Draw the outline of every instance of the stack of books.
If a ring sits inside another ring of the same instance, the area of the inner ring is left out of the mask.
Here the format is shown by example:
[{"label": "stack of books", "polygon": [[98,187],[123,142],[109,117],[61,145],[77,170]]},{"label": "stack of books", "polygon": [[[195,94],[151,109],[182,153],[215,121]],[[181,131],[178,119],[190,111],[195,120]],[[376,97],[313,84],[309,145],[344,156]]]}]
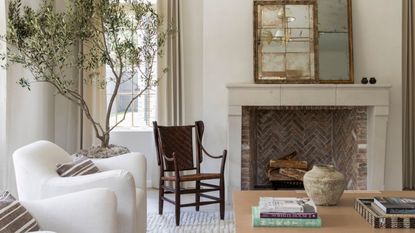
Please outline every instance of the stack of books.
[{"label": "stack of books", "polygon": [[396,214],[400,215],[400,214],[404,215],[406,214],[415,215],[415,198],[390,197],[375,197],[374,200],[373,204],[372,204],[374,209],[379,211],[384,214]]},{"label": "stack of books", "polygon": [[375,228],[415,228],[415,198],[389,197],[375,197],[372,199],[365,199],[359,198],[355,200],[354,208]]},{"label": "stack of books", "polygon": [[317,209],[313,201],[308,198],[288,198],[266,197],[261,197],[259,201],[259,205],[252,207],[252,225],[255,227],[321,227],[321,220],[317,213]]}]

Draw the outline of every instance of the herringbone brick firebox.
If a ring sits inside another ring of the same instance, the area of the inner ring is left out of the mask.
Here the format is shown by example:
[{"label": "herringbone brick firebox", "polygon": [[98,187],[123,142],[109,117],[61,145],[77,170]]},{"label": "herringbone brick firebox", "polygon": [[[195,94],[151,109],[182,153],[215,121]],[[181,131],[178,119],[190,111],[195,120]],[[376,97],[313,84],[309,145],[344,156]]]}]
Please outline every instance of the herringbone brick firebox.
[{"label": "herringbone brick firebox", "polygon": [[277,159],[296,150],[298,159],[307,161],[311,164],[332,164],[347,177],[347,189],[365,190],[367,185],[367,107],[296,106],[292,107],[284,106],[267,107],[255,106],[242,107],[242,147],[241,188],[245,190],[260,187],[265,187],[270,185],[266,175],[267,165],[270,159]]}]

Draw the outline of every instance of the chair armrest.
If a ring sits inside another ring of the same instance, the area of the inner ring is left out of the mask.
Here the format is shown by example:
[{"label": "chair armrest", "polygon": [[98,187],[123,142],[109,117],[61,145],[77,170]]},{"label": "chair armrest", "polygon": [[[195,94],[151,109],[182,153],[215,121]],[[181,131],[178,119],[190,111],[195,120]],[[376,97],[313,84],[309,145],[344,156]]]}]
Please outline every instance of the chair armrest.
[{"label": "chair armrest", "polygon": [[136,218],[137,213],[135,208],[136,204],[136,191],[133,176],[129,172],[122,170],[112,170],[88,175],[71,177],[54,177],[47,180],[41,188],[42,198],[44,198],[61,195],[93,188],[106,188],[114,192],[117,198],[118,207],[117,208],[117,215],[119,227],[120,228],[119,232],[134,232],[136,227],[134,223]]},{"label": "chair armrest", "polygon": [[227,155],[227,150],[224,150],[222,155],[216,156],[214,156],[210,154],[206,151],[202,145],[201,146],[202,150],[204,153],[205,154],[209,157],[213,159],[221,159],[221,167],[220,172],[222,175],[223,177],[225,170],[225,166]]},{"label": "chair armrest", "polygon": [[224,149],[223,154],[215,156],[207,152],[207,151],[203,146],[202,144],[201,146],[202,150],[204,153],[204,154],[213,159],[219,159],[224,158],[225,154],[226,156],[227,151],[225,150]]},{"label": "chair armrest", "polygon": [[144,155],[140,153],[130,153],[103,159],[91,159],[97,166],[100,170],[105,171],[119,169],[125,170],[129,172],[133,175],[135,182],[135,187],[140,188],[146,189],[146,179],[147,181],[146,174],[147,174],[146,167],[146,159]]},{"label": "chair armrest", "polygon": [[92,189],[87,191],[78,192],[47,199],[34,201],[21,201],[22,205],[31,213],[43,230],[53,231],[61,233],[117,233],[117,218],[116,214],[117,202],[115,194],[107,189]]}]

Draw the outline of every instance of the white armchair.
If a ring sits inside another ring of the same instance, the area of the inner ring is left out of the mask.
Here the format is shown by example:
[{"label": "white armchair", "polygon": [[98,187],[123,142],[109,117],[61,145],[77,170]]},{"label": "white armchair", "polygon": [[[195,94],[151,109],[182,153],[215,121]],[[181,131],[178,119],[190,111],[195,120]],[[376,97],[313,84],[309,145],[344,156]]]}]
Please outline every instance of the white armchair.
[{"label": "white armchair", "polygon": [[21,201],[21,203],[37,221],[41,229],[49,232],[68,233],[117,233],[117,215],[116,211],[117,205],[115,194],[107,189],[89,189],[91,190],[82,191],[46,199],[34,201]]},{"label": "white armchair", "polygon": [[13,155],[19,199],[24,201],[29,200],[38,200],[68,193],[80,191],[92,188],[107,188],[116,194],[118,206],[117,205],[118,233],[146,233],[146,218],[147,214],[146,197],[146,159],[142,154],[136,153],[131,153],[110,158],[93,160],[94,162],[102,172],[90,175],[71,177],[60,177],[56,172],[56,164],[69,162],[73,160],[68,153],[58,146],[48,141],[39,141],[23,147],[15,151]]}]

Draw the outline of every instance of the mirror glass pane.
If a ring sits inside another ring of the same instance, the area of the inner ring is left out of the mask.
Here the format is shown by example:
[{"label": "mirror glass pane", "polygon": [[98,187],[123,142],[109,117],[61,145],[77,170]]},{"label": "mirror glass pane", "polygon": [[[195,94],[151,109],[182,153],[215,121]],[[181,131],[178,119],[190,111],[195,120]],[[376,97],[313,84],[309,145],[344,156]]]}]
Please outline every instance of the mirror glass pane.
[{"label": "mirror glass pane", "polygon": [[319,49],[319,71],[321,80],[349,80],[349,64],[348,33],[320,33],[319,40],[320,44]]},{"label": "mirror glass pane", "polygon": [[350,80],[349,52],[348,17],[348,0],[318,0],[318,11],[319,51],[319,79],[325,81],[345,81]]},{"label": "mirror glass pane", "polygon": [[283,4],[273,3],[273,4],[258,5],[258,21],[257,36],[260,38],[257,41],[258,79],[265,80],[306,80],[315,79],[315,63],[314,59],[315,49],[314,36],[315,24],[314,20],[315,8],[313,4]]},{"label": "mirror glass pane", "polygon": [[320,32],[348,32],[348,0],[318,0],[318,28]]}]

